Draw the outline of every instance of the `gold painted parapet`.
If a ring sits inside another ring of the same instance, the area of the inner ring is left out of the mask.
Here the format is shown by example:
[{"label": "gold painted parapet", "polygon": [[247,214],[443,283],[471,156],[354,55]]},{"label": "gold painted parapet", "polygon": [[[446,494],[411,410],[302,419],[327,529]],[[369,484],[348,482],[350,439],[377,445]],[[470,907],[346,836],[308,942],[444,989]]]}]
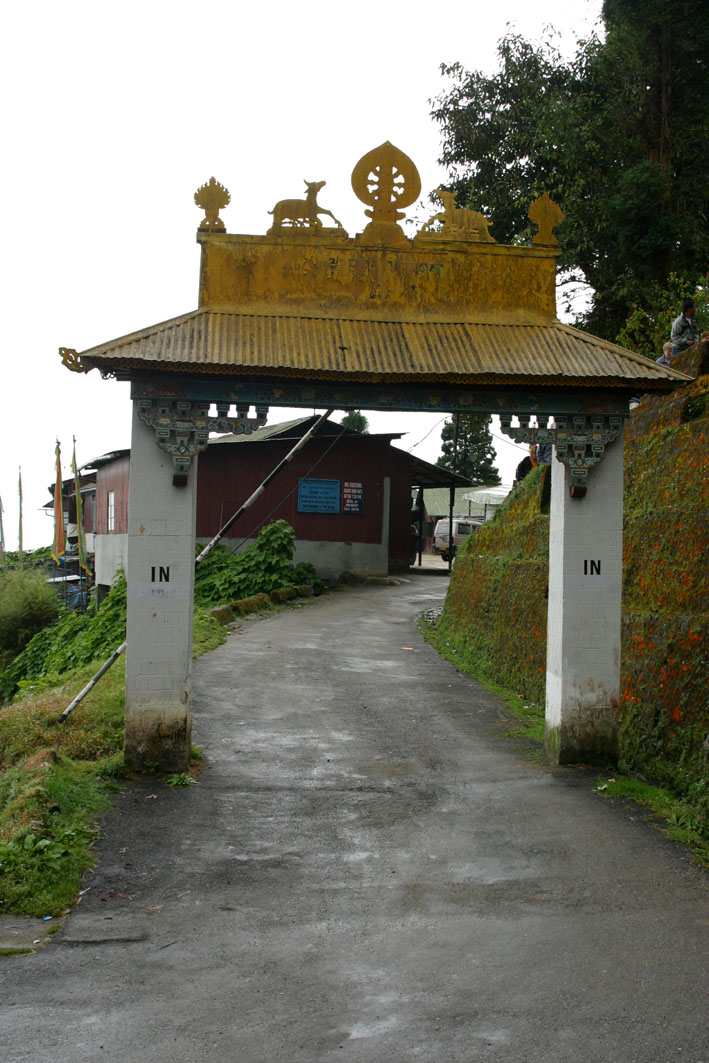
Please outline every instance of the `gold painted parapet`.
[{"label": "gold painted parapet", "polygon": [[277,313],[310,313],[321,317],[346,313],[361,317],[432,318],[510,323],[543,323],[556,318],[555,284],[556,250],[545,247],[523,248],[463,240],[405,241],[402,246],[363,246],[351,237],[321,236],[297,230],[281,236],[258,236],[197,234],[202,248],[199,297],[199,308]]},{"label": "gold painted parapet", "polygon": [[[398,222],[406,216],[403,209],[416,201],[422,186],[414,161],[388,141],[364,155],[352,172],[352,188],[369,209],[364,210],[370,222],[359,235],[350,239],[331,210],[319,206],[316,198],[326,181],[306,182],[306,198],[280,200],[269,213],[274,220],[266,236],[231,235],[203,224],[197,237],[202,247],[199,307],[226,311],[331,316],[427,318],[537,324],[556,319],[555,280],[557,250],[551,230],[561,217],[559,208],[543,197],[529,211],[540,230],[532,247],[498,245],[488,231],[488,221],[479,212],[457,207],[454,194],[440,188],[436,192],[445,209],[426,222],[417,236],[409,240]],[[322,226],[322,215],[330,216],[337,228]],[[216,202],[217,194],[214,190],[203,201]]]}]

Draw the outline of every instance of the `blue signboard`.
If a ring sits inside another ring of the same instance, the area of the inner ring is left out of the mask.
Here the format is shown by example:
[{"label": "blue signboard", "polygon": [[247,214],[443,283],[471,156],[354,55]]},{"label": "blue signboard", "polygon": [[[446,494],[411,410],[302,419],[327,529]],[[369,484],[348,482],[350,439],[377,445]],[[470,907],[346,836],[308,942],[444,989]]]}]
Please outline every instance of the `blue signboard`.
[{"label": "blue signboard", "polygon": [[340,513],[340,480],[324,479],[298,478],[298,512],[307,513]]}]

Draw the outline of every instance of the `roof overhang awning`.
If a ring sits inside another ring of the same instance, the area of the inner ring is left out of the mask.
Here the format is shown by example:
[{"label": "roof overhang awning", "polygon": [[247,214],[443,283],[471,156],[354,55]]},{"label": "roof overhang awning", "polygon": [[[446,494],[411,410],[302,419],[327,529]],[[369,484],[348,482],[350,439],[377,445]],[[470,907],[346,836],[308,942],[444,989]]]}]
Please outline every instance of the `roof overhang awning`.
[{"label": "roof overhang awning", "polygon": [[95,369],[124,380],[145,374],[181,373],[196,376],[339,383],[432,387],[450,385],[456,388],[529,388],[618,389],[634,391],[670,391],[690,381],[684,374],[559,322],[525,324],[467,320],[375,320],[368,318],[252,313],[200,309],[88,349],[77,356],[81,370]]}]

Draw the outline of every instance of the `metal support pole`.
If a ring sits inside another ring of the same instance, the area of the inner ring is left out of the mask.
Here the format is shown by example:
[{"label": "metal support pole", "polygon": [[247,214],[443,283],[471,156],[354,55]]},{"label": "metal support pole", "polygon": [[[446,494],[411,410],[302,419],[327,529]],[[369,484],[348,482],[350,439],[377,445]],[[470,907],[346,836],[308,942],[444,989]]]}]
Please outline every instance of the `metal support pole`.
[{"label": "metal support pole", "polygon": [[448,552],[448,569],[450,574],[452,568],[453,558],[452,554],[453,542],[453,518],[454,510],[455,488],[453,483],[449,488],[449,521]]},{"label": "metal support pole", "polygon": [[268,476],[206,546],[196,559],[195,564],[198,564],[208,556],[232,526],[259,497],[273,480],[292,459],[295,455],[309,440],[334,411],[334,407],[326,411],[273,470]]}]

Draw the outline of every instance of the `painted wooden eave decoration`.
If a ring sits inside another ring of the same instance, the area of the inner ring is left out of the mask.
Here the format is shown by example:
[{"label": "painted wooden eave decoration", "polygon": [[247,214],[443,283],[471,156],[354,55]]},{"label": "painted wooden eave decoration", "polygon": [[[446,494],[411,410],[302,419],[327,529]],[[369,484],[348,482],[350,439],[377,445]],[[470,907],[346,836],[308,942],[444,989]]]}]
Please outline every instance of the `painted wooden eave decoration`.
[{"label": "painted wooden eave decoration", "polygon": [[195,201],[205,213],[196,236],[202,248],[198,310],[83,351],[59,349],[66,368],[82,372],[97,368],[105,375],[126,378],[169,371],[189,374],[393,384],[445,383],[478,387],[529,386],[670,390],[688,382],[684,375],[557,321],[555,279],[559,248],[553,231],[562,219],[561,210],[544,194],[529,207],[529,217],[537,228],[531,246],[505,246],[494,242],[489,223],[479,212],[458,207],[452,192],[435,190],[442,207],[410,240],[399,224],[422,190],[418,172],[409,158],[387,141],[359,160],[352,174],[352,190],[366,204],[367,226],[351,239],[332,210],[318,203],[326,181],[307,182],[304,197],[280,200],[269,213],[273,220],[266,236],[228,235],[219,212],[231,202],[228,190],[212,178],[195,193]]}]

